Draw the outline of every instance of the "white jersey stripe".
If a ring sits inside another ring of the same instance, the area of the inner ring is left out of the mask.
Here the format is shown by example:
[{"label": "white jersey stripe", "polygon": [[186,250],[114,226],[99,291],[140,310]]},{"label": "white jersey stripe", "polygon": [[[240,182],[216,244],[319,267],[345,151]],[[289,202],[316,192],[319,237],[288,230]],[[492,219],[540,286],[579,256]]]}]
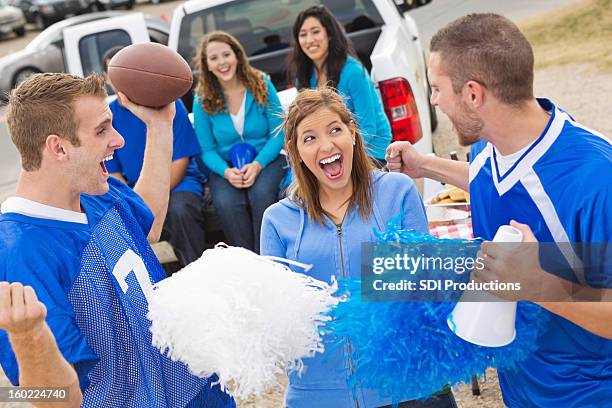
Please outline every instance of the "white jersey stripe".
[{"label": "white jersey stripe", "polygon": [[[553,204],[550,198],[546,193],[539,178],[532,168],[520,181],[538,208],[553,238],[556,243],[569,243],[569,238],[560,220]],[[586,285],[586,281],[584,275],[584,270],[582,262],[572,249],[571,245],[561,245],[559,248],[581,284]]]},{"label": "white jersey stripe", "polygon": [[591,134],[600,138],[604,140],[610,144],[610,140],[606,136],[599,132],[595,130],[589,128],[581,124],[570,119],[569,121],[573,126],[584,130],[587,132],[591,133]]},{"label": "white jersey stripe", "polygon": [[533,165],[545,154],[558,137],[562,130],[566,121],[570,119],[568,114],[555,108],[555,115],[543,138],[538,143],[534,145],[532,150],[528,152],[526,156],[521,159],[513,170],[507,174],[504,180],[498,181],[498,175],[494,163],[492,165],[493,180],[500,197],[511,189],[525,174],[532,170]]},{"label": "white jersey stripe", "polygon": [[490,143],[487,143],[480,153],[474,158],[470,164],[469,169],[469,182],[471,183],[473,179],[477,176],[489,157],[491,157],[492,148]]}]

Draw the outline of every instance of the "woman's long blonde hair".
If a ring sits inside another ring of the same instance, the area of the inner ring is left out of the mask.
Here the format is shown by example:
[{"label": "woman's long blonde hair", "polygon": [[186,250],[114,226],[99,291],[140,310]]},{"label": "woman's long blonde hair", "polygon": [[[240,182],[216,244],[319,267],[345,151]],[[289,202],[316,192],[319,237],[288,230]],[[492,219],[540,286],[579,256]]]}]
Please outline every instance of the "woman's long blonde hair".
[{"label": "woman's long blonde hair", "polygon": [[239,42],[231,35],[222,31],[214,31],[204,36],[202,40],[196,56],[195,61],[199,74],[198,82],[195,91],[201,100],[203,110],[209,114],[213,114],[228,110],[220,83],[217,78],[209,69],[207,61],[207,46],[212,42],[219,42],[224,43],[230,46],[235,54],[238,62],[237,67],[236,74],[239,80],[244,84],[247,89],[251,91],[255,100],[260,106],[264,107],[268,105],[268,92],[266,82],[264,79],[264,73],[254,68],[249,63],[245,51]]},{"label": "woman's long blonde hair", "polygon": [[372,172],[374,165],[366,153],[363,140],[350,112],[338,94],[332,88],[324,87],[323,88],[302,90],[289,108],[284,124],[285,138],[285,146],[294,175],[294,179],[288,190],[288,196],[298,205],[305,209],[311,219],[321,224],[325,224],[324,210],[320,204],[319,185],[317,178],[300,159],[297,146],[297,127],[305,118],[322,108],[327,108],[338,114],[341,120],[355,135],[355,141],[351,177],[353,191],[349,201],[348,211],[358,208],[359,214],[364,220],[371,218],[373,202]]}]

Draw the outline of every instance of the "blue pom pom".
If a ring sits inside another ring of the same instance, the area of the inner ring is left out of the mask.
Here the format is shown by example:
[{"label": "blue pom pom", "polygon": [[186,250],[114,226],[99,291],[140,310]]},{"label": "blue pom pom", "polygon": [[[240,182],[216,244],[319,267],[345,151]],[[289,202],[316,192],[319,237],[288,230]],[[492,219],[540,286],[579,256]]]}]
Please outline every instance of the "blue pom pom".
[{"label": "blue pom pom", "polygon": [[[477,346],[458,337],[448,327],[447,318],[455,306],[454,302],[366,302],[361,300],[361,282],[357,280],[345,280],[340,282],[342,293],[347,294],[347,301],[341,303],[332,311],[333,318],[329,326],[339,344],[350,340],[353,372],[349,379],[349,387],[359,386],[377,390],[382,396],[389,397],[395,402],[427,398],[449,384],[469,381],[472,375],[484,373],[488,367],[511,369],[535,350],[538,338],[546,323],[548,315],[539,306],[525,302],[520,303],[517,311],[516,330],[517,334],[515,339],[509,346],[493,348]],[[442,240],[419,232],[402,230],[397,218],[389,222],[388,229],[377,235],[380,242],[457,242],[474,243],[467,240]]]}]

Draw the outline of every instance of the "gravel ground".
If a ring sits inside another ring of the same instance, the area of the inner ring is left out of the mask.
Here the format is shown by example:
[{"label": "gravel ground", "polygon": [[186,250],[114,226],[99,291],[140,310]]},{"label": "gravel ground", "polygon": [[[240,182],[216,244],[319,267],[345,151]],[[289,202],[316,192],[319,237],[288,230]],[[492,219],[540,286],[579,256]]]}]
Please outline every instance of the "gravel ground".
[{"label": "gravel ground", "polygon": [[[608,137],[612,136],[612,106],[609,102],[612,94],[612,75],[598,72],[594,67],[584,64],[575,64],[566,66],[549,68],[535,72],[535,95],[549,98],[572,115],[577,121],[602,133]],[[495,370],[491,369],[487,373],[486,382],[483,377],[479,380],[482,395],[473,397],[470,384],[457,385],[453,390],[460,408],[496,408],[504,406],[501,400],[501,395]],[[453,150],[464,152],[459,154],[460,159],[464,158],[465,149],[458,146],[449,121],[443,114],[438,113],[439,126],[434,136],[434,143],[437,154],[444,157],[448,157],[448,153]],[[256,400],[243,401],[239,404],[239,408],[273,408],[282,407],[282,390],[274,390],[264,397]],[[24,408],[31,406],[27,404],[12,404],[0,403],[0,408]],[[5,378],[0,374],[0,386],[8,384]]]}]

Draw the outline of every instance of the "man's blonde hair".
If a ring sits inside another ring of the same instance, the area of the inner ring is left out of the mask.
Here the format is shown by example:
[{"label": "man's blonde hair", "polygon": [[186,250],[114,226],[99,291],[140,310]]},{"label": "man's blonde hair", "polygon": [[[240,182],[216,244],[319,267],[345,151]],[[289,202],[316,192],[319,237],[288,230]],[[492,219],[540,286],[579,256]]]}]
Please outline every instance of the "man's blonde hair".
[{"label": "man's blonde hair", "polygon": [[77,97],[88,96],[106,97],[103,78],[96,74],[84,78],[66,74],[55,73],[35,74],[23,82],[10,93],[6,118],[10,135],[12,140],[20,154],[22,162],[22,168],[27,171],[35,171],[41,168],[42,156],[42,151],[48,136],[54,134],[68,140],[72,145],[79,146],[80,142],[77,135],[79,124],[74,116]]}]

